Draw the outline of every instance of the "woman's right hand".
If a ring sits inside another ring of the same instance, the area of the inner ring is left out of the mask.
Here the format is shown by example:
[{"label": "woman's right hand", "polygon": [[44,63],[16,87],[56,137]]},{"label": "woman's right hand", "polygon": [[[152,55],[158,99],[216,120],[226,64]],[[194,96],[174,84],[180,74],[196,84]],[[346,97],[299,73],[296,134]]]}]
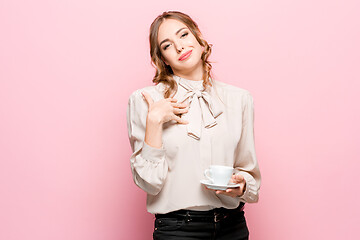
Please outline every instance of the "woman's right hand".
[{"label": "woman's right hand", "polygon": [[177,99],[171,98],[162,99],[156,102],[154,102],[150,95],[147,92],[143,91],[142,94],[144,97],[149,107],[148,114],[148,119],[154,122],[161,124],[165,123],[171,120],[175,120],[177,122],[181,124],[188,124],[188,121],[183,119],[176,115],[181,114],[188,112],[188,105],[185,103],[177,103]]}]

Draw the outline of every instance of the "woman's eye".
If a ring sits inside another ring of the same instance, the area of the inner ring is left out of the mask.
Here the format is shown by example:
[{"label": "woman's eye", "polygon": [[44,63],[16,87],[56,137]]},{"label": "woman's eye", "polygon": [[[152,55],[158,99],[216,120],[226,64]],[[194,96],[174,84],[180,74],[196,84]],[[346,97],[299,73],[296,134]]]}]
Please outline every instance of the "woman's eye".
[{"label": "woman's eye", "polygon": [[[184,37],[188,35],[188,32],[187,32],[183,34],[182,33],[181,37]],[[165,50],[171,45],[169,44],[167,45],[162,49]]]}]

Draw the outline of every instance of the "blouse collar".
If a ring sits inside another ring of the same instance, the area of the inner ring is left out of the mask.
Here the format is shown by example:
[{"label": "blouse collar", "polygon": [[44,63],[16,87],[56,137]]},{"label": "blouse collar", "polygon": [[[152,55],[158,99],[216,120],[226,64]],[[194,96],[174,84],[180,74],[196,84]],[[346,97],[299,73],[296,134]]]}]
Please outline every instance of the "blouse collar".
[{"label": "blouse collar", "polygon": [[223,113],[223,108],[218,98],[213,97],[211,93],[213,89],[212,90],[212,86],[209,91],[205,91],[203,85],[203,80],[198,81],[190,80],[181,77],[173,74],[173,78],[175,79],[178,84],[178,88],[185,90],[185,94],[178,98],[178,102],[183,102],[188,100],[189,106],[189,112],[182,114],[181,118],[188,120],[187,129],[188,135],[199,141],[201,135],[202,121],[206,129],[217,125],[216,118]]}]

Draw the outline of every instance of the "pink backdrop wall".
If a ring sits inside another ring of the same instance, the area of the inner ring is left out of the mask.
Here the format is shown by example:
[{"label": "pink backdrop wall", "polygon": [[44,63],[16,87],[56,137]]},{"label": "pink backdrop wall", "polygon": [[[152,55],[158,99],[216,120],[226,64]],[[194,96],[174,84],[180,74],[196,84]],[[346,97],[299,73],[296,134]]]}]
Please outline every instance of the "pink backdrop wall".
[{"label": "pink backdrop wall", "polygon": [[252,240],[355,239],[359,238],[360,202],[358,187],[360,129],[359,92],[360,35],[359,2],[355,0],[338,0],[208,1],[130,1],[126,3],[113,0],[31,1],[1,0],[0,8],[0,240],[80,240],[151,239],[153,218],[145,209],[145,193],[136,187],[131,176],[129,158],[131,153],[126,130],[126,109],[128,96],[136,89],[150,84],[154,71],[150,64],[148,40],[148,29],[153,19],[165,10],[179,10],[189,14],[198,24],[208,42],[214,44],[211,58],[216,79],[247,89],[253,94],[255,107],[255,134],[258,159],[263,177],[259,203],[246,206],[246,214]]}]

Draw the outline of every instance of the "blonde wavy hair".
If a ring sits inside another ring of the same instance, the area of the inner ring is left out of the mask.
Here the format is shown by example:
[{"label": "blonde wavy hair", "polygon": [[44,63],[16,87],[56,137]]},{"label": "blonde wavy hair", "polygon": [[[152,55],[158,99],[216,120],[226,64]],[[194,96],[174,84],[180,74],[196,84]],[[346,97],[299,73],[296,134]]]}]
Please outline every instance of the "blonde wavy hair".
[{"label": "blonde wavy hair", "polygon": [[158,16],[153,22],[150,27],[150,32],[149,36],[150,48],[151,62],[154,67],[156,71],[153,81],[156,85],[161,82],[164,83],[166,87],[164,92],[164,96],[166,99],[177,92],[177,85],[176,81],[172,77],[173,72],[170,66],[165,64],[166,63],[162,60],[162,56],[158,42],[158,31],[161,24],[167,19],[174,19],[180,21],[185,24],[195,37],[201,46],[204,47],[204,50],[201,57],[203,64],[203,68],[204,70],[202,79],[203,80],[203,85],[205,89],[212,85],[209,78],[213,79],[211,71],[212,66],[208,60],[211,53],[212,44],[208,44],[206,40],[204,40],[196,22],[193,21],[188,15],[178,11],[167,11]]}]

